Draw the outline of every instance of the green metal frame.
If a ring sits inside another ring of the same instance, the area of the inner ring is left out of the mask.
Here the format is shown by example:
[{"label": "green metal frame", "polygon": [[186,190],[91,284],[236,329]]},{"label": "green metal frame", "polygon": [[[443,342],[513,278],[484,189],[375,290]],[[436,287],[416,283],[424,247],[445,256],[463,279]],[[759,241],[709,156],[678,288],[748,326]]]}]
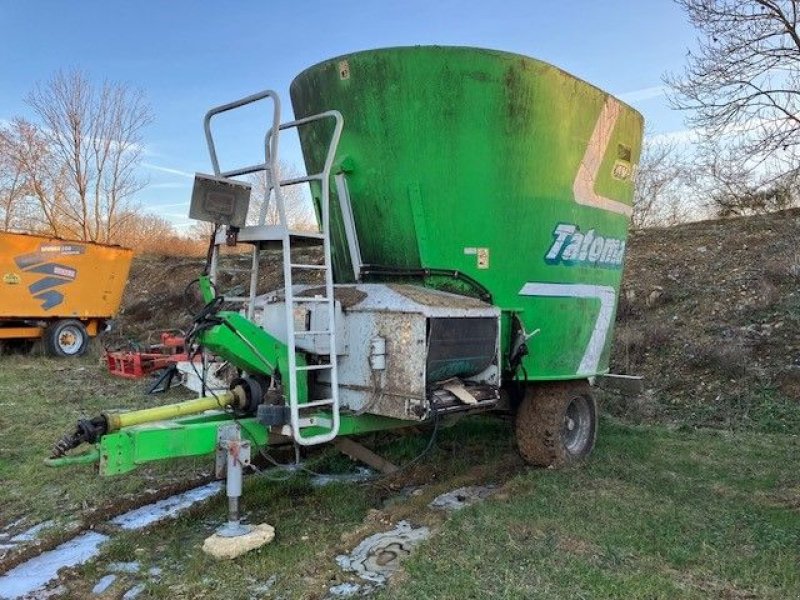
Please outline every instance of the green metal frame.
[{"label": "green metal frame", "polygon": [[[125,474],[146,463],[168,459],[210,455],[216,450],[218,428],[233,421],[232,414],[222,411],[169,421],[131,427],[103,436],[95,448],[86,453],[47,461],[52,466],[84,465],[99,462],[100,475],[109,476]],[[411,422],[372,415],[341,415],[340,435],[358,435],[381,430],[401,428],[416,424]],[[270,436],[270,431],[253,418],[248,417],[236,420],[241,426],[243,436],[258,447],[287,441],[284,436],[276,435]],[[315,416],[321,419],[330,419],[329,413],[322,411]],[[325,432],[326,428],[320,427],[318,432]],[[310,428],[311,433],[315,433],[314,428]]]},{"label": "green metal frame", "polygon": [[[215,316],[224,322],[204,330],[197,337],[201,345],[249,374],[260,374],[272,377],[278,374],[288,375],[289,363],[288,346],[239,313],[230,311],[221,311]],[[215,293],[209,278],[203,275],[198,282],[203,298],[208,302],[214,299]],[[297,399],[300,404],[308,401],[308,387],[306,378],[298,378]],[[307,365],[304,354],[296,353],[296,364],[302,366]]]}]

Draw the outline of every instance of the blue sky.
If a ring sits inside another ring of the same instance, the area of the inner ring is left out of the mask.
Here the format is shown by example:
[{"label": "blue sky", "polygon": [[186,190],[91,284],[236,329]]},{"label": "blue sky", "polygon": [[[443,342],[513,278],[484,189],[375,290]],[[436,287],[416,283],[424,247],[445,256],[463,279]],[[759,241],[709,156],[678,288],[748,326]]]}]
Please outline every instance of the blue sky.
[{"label": "blue sky", "polygon": [[[669,109],[661,89],[661,75],[668,70],[679,71],[695,35],[679,8],[669,0],[564,0],[460,1],[447,0],[360,2],[341,0],[335,2],[270,0],[232,2],[139,0],[135,2],[0,0],[0,120],[29,112],[22,99],[37,81],[45,80],[58,68],[83,68],[95,81],[107,78],[143,88],[155,112],[155,123],[145,132],[146,152],[143,174],[151,184],[136,197],[141,204],[185,228],[193,172],[211,171],[202,131],[202,116],[209,107],[267,88],[277,90],[285,100],[285,120],[289,119],[288,85],[294,76],[306,67],[327,58],[357,50],[388,46],[426,44],[480,46],[520,53],[551,62],[634,105],[645,117],[649,134],[669,134],[683,130],[682,115]],[[254,111],[226,121],[220,133],[229,143],[220,146],[221,160],[230,157],[230,166],[257,161],[263,127],[252,127],[259,115]]]}]

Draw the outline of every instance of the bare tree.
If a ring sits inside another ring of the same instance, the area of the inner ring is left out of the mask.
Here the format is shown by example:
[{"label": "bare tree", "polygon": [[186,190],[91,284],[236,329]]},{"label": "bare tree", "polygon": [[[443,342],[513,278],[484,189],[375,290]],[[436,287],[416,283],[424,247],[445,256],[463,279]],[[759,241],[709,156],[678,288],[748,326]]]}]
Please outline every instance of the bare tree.
[{"label": "bare tree", "polygon": [[[26,99],[42,123],[38,131],[46,142],[48,152],[59,166],[59,175],[64,184],[58,198],[58,211],[69,231],[81,239],[105,242],[112,241],[120,224],[120,216],[126,212],[132,197],[145,183],[137,176],[137,168],[143,155],[142,131],[152,120],[151,112],[141,92],[122,84],[106,82],[96,87],[80,70],[67,73],[58,72],[49,81],[36,86]],[[36,177],[32,169],[26,175]],[[54,195],[48,201],[55,201]]]},{"label": "bare tree", "polygon": [[166,242],[176,235],[174,227],[167,219],[155,214],[138,210],[132,210],[118,215],[116,232],[114,238],[115,243],[141,251],[150,251],[156,248],[164,247]]},{"label": "bare tree", "polygon": [[18,192],[23,196],[16,199],[12,208],[16,218],[15,228],[61,236],[80,237],[65,214],[66,190],[66,179],[65,168],[51,150],[50,144],[40,128],[22,118],[16,118],[2,131],[3,141],[0,151],[6,164],[13,170],[19,173]]},{"label": "bare tree", "polygon": [[[281,187],[281,192],[283,196],[289,226],[292,230],[303,231],[316,231],[318,227],[308,183],[294,185]],[[250,181],[252,188],[248,222],[254,224],[258,222],[266,198],[267,188],[266,174],[262,172],[251,176]],[[265,222],[270,225],[279,223],[277,204],[274,197],[268,203]],[[300,175],[298,169],[285,163],[279,165],[280,176],[282,180]]]},{"label": "bare tree", "polygon": [[25,180],[20,163],[13,156],[10,137],[7,131],[0,130],[0,230],[7,231],[18,228],[20,224],[19,220],[20,214],[23,210],[25,198]]},{"label": "bare tree", "polygon": [[639,163],[636,169],[636,182],[634,198],[634,208],[631,220],[632,227],[637,229],[657,224],[659,215],[668,200],[667,195],[681,175],[681,166],[677,158],[675,145],[668,143],[661,143],[645,138]]},{"label": "bare tree", "polygon": [[630,225],[635,229],[658,226],[671,226],[681,222],[698,219],[707,215],[701,195],[697,192],[699,184],[696,165],[689,154],[673,142],[660,140],[656,137],[646,137],[643,145],[639,163],[636,169],[636,181],[633,212]]},{"label": "bare tree", "polygon": [[685,73],[665,75],[665,82],[672,88],[671,103],[676,108],[687,111],[687,121],[701,136],[700,153],[711,159],[724,139],[734,171],[750,176],[752,189],[763,191],[788,175],[800,173],[800,33],[798,29],[799,0],[675,0],[685,9],[691,22],[700,32],[699,49],[688,54]]},{"label": "bare tree", "polygon": [[701,174],[698,180],[697,188],[701,190],[714,214],[719,217],[742,216],[778,211],[794,206],[800,197],[800,182],[797,174],[793,171],[759,177],[754,177],[752,173],[740,168],[740,161],[736,148],[732,148],[720,143],[709,143],[697,161],[697,172]]}]

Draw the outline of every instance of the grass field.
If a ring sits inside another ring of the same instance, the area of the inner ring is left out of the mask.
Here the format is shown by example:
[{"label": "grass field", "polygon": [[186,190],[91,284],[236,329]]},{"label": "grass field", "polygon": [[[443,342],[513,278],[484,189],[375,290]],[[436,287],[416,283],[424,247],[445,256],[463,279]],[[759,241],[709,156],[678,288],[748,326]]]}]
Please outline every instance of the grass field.
[{"label": "grass field", "polygon": [[[307,474],[264,473],[247,478],[244,498],[249,521],[275,524],[278,535],[273,543],[232,563],[218,563],[200,552],[201,541],[225,518],[225,497],[219,497],[172,522],[150,530],[115,534],[98,559],[63,576],[69,597],[84,598],[113,561],[137,561],[140,573],[121,575],[107,597],[117,597],[137,581],[147,581],[147,598],[322,598],[330,584],[350,579],[335,566],[334,557],[353,548],[361,539],[403,518],[437,531],[405,564],[381,598],[800,598],[800,439],[795,435],[633,426],[604,418],[596,452],[586,464],[563,472],[525,468],[514,452],[509,422],[491,417],[473,417],[441,430],[433,451],[397,479],[313,487]],[[57,516],[60,526],[136,499],[138,495],[208,473],[210,458],[157,465],[115,479],[101,479],[89,468],[47,469],[41,463],[51,444],[80,416],[93,414],[104,408],[131,408],[163,401],[141,396],[142,384],[112,379],[90,358],[75,362],[3,357],[0,375],[0,527],[26,515],[30,524]],[[426,506],[438,494],[469,483],[494,483],[501,487],[492,499],[448,517]],[[365,442],[400,465],[423,451],[430,431],[424,429],[407,435],[375,434]],[[312,456],[309,463],[318,472],[340,472],[354,467],[348,460],[330,451]],[[153,566],[162,570],[156,578],[145,575]],[[421,490],[408,495],[406,485]]]},{"label": "grass field", "polygon": [[[100,478],[89,468],[51,469],[42,465],[55,441],[74,426],[79,418],[95,416],[102,410],[141,408],[163,402],[161,398],[144,396],[145,384],[111,377],[96,357],[65,361],[40,357],[1,356],[0,364],[0,481],[12,484],[0,486],[0,525],[24,517],[33,522],[52,519],[75,520],[113,502],[121,504],[148,490],[210,473],[208,461],[185,461],[180,465],[154,465],[112,482]],[[175,391],[173,401],[187,395]]]},{"label": "grass field", "polygon": [[584,467],[560,472],[530,470],[514,477],[506,487],[506,500],[489,502],[457,514],[431,542],[407,563],[407,584],[384,597],[405,598],[800,598],[800,441],[797,437],[748,434],[731,435],[710,431],[670,431],[657,427],[643,429],[605,422],[596,453]]}]

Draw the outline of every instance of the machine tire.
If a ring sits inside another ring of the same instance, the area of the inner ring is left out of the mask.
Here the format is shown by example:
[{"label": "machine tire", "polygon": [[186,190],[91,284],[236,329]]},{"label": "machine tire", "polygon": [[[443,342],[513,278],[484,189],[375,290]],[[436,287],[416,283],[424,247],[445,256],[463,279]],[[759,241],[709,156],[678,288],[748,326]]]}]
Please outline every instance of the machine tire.
[{"label": "machine tire", "polygon": [[565,382],[553,384],[542,384],[529,387],[517,410],[515,421],[515,431],[518,450],[523,459],[530,464],[543,467],[561,467],[570,465],[587,457],[594,448],[597,434],[598,418],[597,406],[588,382]]},{"label": "machine tire", "polygon": [[83,355],[89,347],[90,339],[85,326],[80,321],[71,319],[57,321],[46,327],[43,338],[45,350],[49,356],[60,357],[73,357]]}]

